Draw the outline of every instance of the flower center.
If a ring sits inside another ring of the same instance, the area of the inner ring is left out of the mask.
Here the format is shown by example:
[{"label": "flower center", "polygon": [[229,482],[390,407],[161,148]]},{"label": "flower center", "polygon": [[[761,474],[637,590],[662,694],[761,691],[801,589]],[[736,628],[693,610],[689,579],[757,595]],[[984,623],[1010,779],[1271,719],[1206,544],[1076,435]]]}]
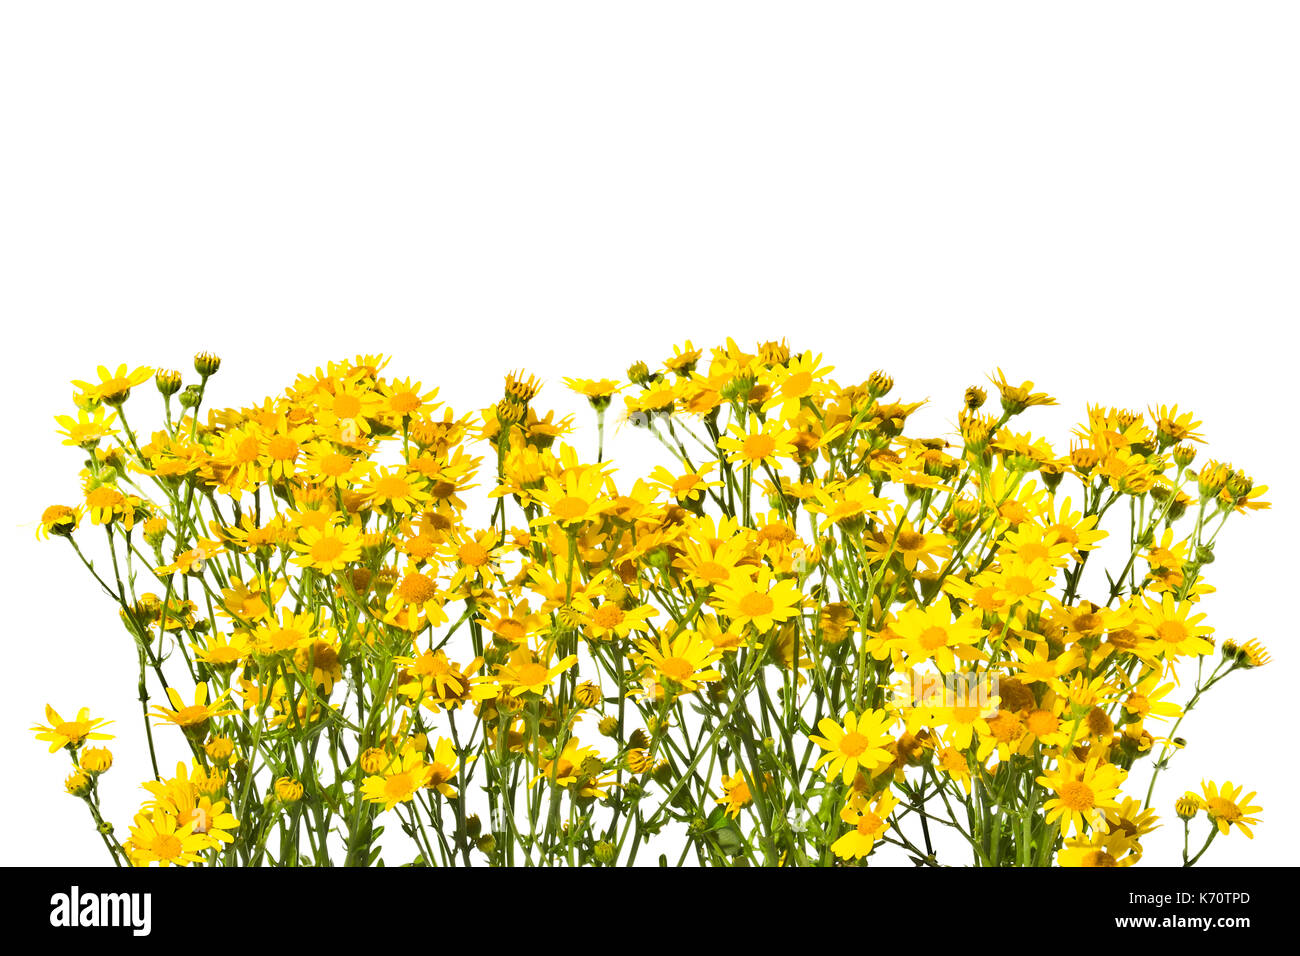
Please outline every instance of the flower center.
[{"label": "flower center", "polygon": [[1187,635],[1186,627],[1180,621],[1165,621],[1160,624],[1157,629],[1157,635],[1161,640],[1171,644],[1177,644],[1186,639]]},{"label": "flower center", "polygon": [[181,855],[183,848],[181,840],[173,834],[158,834],[154,839],[150,848],[153,854],[159,858],[169,860],[177,858]]},{"label": "flower center", "polygon": [[925,540],[923,535],[914,531],[906,531],[899,534],[897,541],[899,549],[905,551],[913,551],[921,549],[924,546]]},{"label": "flower center", "polygon": [[756,618],[770,614],[774,607],[774,603],[771,597],[765,593],[753,592],[744,596],[739,603],[739,609],[743,617]]},{"label": "flower center", "polygon": [[920,646],[927,651],[936,649],[946,645],[948,636],[947,632],[944,628],[937,626],[933,626],[926,629],[920,634],[919,639]]},{"label": "flower center", "polygon": [[433,581],[426,576],[417,572],[407,573],[397,588],[397,596],[408,603],[420,604],[433,599],[436,593],[436,587]]},{"label": "flower center", "polygon": [[547,678],[547,670],[544,665],[536,662],[531,662],[518,667],[518,684],[525,686],[536,686],[545,683]]},{"label": "flower center", "polygon": [[1211,798],[1208,802],[1208,812],[1210,816],[1228,821],[1230,823],[1239,820],[1242,816],[1242,812],[1235,804],[1221,798]]},{"label": "flower center", "polygon": [[268,453],[273,459],[281,461],[291,461],[297,458],[299,450],[298,442],[286,436],[278,435],[271,439],[268,445]]},{"label": "flower center", "polygon": [[865,836],[872,836],[878,832],[883,826],[883,822],[875,813],[867,812],[862,815],[859,820],[856,827],[858,834]]},{"label": "flower center", "polygon": [[694,666],[687,660],[679,657],[671,657],[663,660],[659,667],[660,672],[666,676],[678,682],[684,682],[692,676],[695,670]]},{"label": "flower center", "polygon": [[339,538],[330,536],[322,538],[313,545],[311,555],[313,560],[319,562],[329,562],[339,557],[343,550],[343,542]]},{"label": "flower center", "polygon": [[1065,784],[1060,793],[1061,802],[1071,811],[1078,812],[1090,810],[1094,807],[1094,795],[1092,789],[1081,781],[1072,781]]},{"label": "flower center", "polygon": [[410,494],[410,487],[405,479],[399,475],[390,475],[382,478],[375,483],[374,492],[376,496],[388,499],[402,499]]},{"label": "flower center", "polygon": [[572,496],[566,496],[555,503],[551,510],[553,515],[562,520],[572,520],[577,519],[585,515],[591,505],[583,498]]},{"label": "flower center", "polygon": [[742,450],[744,457],[753,460],[761,460],[771,455],[776,445],[775,439],[769,435],[760,433],[748,436],[743,443]]},{"label": "flower center", "polygon": [[612,629],[622,622],[625,616],[623,611],[615,604],[607,602],[598,607],[592,617],[594,625],[603,629]]},{"label": "flower center", "polygon": [[868,748],[869,742],[867,738],[859,733],[855,732],[851,732],[846,734],[841,740],[839,748],[842,753],[850,757],[858,757]]},{"label": "flower center", "polygon": [[1038,737],[1054,733],[1059,729],[1059,720],[1052,712],[1040,709],[1032,712],[1027,719],[1027,726],[1031,733]]}]

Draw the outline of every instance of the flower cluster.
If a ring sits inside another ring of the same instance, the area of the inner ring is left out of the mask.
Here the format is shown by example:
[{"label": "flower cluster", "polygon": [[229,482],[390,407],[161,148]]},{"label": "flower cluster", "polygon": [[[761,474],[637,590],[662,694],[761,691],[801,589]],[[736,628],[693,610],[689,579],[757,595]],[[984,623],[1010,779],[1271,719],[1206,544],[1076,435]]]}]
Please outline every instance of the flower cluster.
[{"label": "flower cluster", "polygon": [[[863,865],[887,846],[921,864],[942,865],[933,827],[943,827],[975,865],[1132,865],[1156,822],[1154,780],[1183,746],[1177,723],[1218,680],[1269,662],[1259,641],[1218,641],[1199,606],[1219,531],[1230,516],[1268,507],[1252,478],[1224,462],[1197,463],[1200,423],[1176,406],[1138,412],[1091,406],[1064,450],[1018,427],[1019,415],[1056,400],[998,372],[960,395],[951,435],[918,438],[907,429],[921,402],[896,401],[888,374],[841,385],[821,356],[769,341],[748,352],[732,341],[707,353],[686,342],[658,367],[636,362],[621,380],[565,379],[596,411],[595,461],[567,442],[576,422],[538,409],[539,381],[511,372],[495,406],[458,415],[421,382],[384,376],[386,358],[361,355],[300,376],[284,392],[239,409],[204,406],[217,357],[197,355],[193,385],[176,372],[124,366],[77,383],[76,415],[58,417],[66,443],[85,451],[81,499],[45,509],[38,534],[66,540],[120,613],[144,687],[164,700],[144,715],[155,779],[124,843],[100,817],[96,778],[112,763],[107,751],[81,748],[103,721],[48,714],[37,738],[73,755],[67,790],[85,800],[114,859],[133,864],[377,863],[535,865],[628,865],[650,847],[702,865]],[[1185,825],[1204,811],[1213,835],[1258,822],[1244,788],[1206,783],[1174,808]],[[662,443],[666,463],[629,482],[604,455],[609,412]],[[152,377],[163,402],[151,431],[128,424],[129,398]],[[184,748],[173,779],[159,774],[160,749]],[[383,838],[383,815],[396,814],[406,840]],[[112,562],[89,560],[90,537]]]}]

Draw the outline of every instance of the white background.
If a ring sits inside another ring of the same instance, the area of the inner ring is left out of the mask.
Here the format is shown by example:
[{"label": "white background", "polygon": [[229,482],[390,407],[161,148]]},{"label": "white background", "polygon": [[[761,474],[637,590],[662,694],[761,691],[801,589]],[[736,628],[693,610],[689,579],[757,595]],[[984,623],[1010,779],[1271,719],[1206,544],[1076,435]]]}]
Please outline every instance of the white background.
[{"label": "white background", "polygon": [[[1220,590],[1203,603],[1221,637],[1262,638],[1275,658],[1265,670],[1235,675],[1183,724],[1189,743],[1158,791],[1167,826],[1147,841],[1148,861],[1174,863],[1181,834],[1171,799],[1206,776],[1248,785],[1264,809],[1256,840],[1218,840],[1207,863],[1253,865],[1294,862],[1295,720],[1295,452],[1298,187],[1296,6],[1284,3],[657,3],[649,4],[7,3],[0,14],[0,299],[6,336],[4,509],[5,683],[0,699],[5,863],[101,865],[108,860],[79,801],[61,793],[67,758],[49,755],[28,730],[45,706],[115,718],[117,766],[102,782],[107,809],[124,838],[146,761],[132,685],[135,654],[114,613],[62,543],[34,541],[35,520],[47,504],[76,500],[79,452],[61,445],[51,416],[71,412],[71,381],[118,362],[181,367],[202,347],[225,357],[213,401],[237,406],[285,387],[296,372],[363,351],[397,355],[388,371],[436,385],[459,412],[494,400],[504,371],[522,366],[550,382],[538,404],[582,412],[560,377],[615,375],[635,359],[660,360],[688,337],[698,346],[780,337],[824,353],[844,383],[886,368],[903,400],[932,399],[918,431],[942,432],[965,388],[999,366],[1061,400],[1020,419],[1064,449],[1087,401],[1140,409],[1161,401],[1196,411],[1210,442],[1202,454],[1231,461],[1271,488],[1272,510],[1228,522],[1209,579]],[[140,418],[153,386],[127,408]]]}]

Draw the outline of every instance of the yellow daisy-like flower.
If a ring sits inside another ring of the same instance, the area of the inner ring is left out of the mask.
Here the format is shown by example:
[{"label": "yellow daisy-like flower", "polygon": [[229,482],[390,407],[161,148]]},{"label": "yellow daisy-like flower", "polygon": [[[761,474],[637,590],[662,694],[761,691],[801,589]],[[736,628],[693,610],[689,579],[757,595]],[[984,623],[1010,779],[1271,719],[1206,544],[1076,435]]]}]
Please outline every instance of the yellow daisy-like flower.
[{"label": "yellow daisy-like flower", "polygon": [[196,659],[218,670],[230,669],[253,655],[255,649],[251,635],[245,631],[238,631],[228,634],[218,631],[206,636],[203,644],[191,643]]},{"label": "yellow daisy-like flower", "polygon": [[1206,637],[1213,632],[1213,628],[1199,623],[1206,617],[1205,613],[1190,615],[1195,606],[1191,601],[1177,602],[1171,594],[1165,592],[1157,599],[1144,599],[1144,606],[1136,610],[1135,628],[1142,634],[1152,636],[1159,642],[1157,653],[1171,660],[1186,655],[1196,656],[1212,653],[1215,645]]},{"label": "yellow daisy-like flower", "polygon": [[712,600],[713,605],[718,612],[728,617],[737,629],[749,623],[760,633],[766,633],[776,624],[785,622],[798,614],[801,596],[796,584],[788,579],[774,581],[771,572],[763,567],[754,578],[739,570],[728,582],[715,590]]},{"label": "yellow daisy-like flower", "polygon": [[206,724],[211,718],[236,713],[236,711],[228,708],[225,694],[208,704],[208,687],[206,682],[201,682],[196,685],[194,703],[187,705],[184,699],[174,687],[167,687],[167,694],[173,708],[169,709],[157,705],[151,710],[160,721],[172,723],[188,733],[197,733],[206,729]]},{"label": "yellow daisy-like flower", "polygon": [[199,861],[212,844],[205,834],[195,832],[195,820],[180,824],[176,816],[161,809],[156,809],[150,814],[141,813],[136,816],[134,824],[130,829],[131,836],[125,846],[131,863],[136,866],[147,866],[156,862],[160,867],[173,866],[185,866]]},{"label": "yellow daisy-like flower", "polygon": [[721,783],[723,796],[717,799],[717,803],[725,807],[726,815],[738,819],[741,810],[752,802],[752,795],[747,781],[744,774],[738,771],[734,776],[723,775]]},{"label": "yellow daisy-like flower", "polygon": [[702,500],[706,490],[723,486],[721,482],[707,480],[710,474],[717,466],[717,461],[708,461],[695,471],[689,471],[681,475],[676,475],[664,466],[657,467],[649,477],[652,485],[667,491],[678,503]]},{"label": "yellow daisy-like flower", "polygon": [[561,480],[548,475],[544,480],[544,487],[531,492],[533,498],[545,506],[545,513],[533,521],[534,526],[542,526],[554,522],[566,527],[575,526],[598,517],[613,503],[606,492],[608,477],[600,467],[567,468]]},{"label": "yellow daisy-like flower", "polygon": [[577,664],[578,660],[576,655],[571,654],[561,659],[553,666],[548,667],[545,661],[532,651],[522,648],[512,653],[508,662],[497,675],[497,681],[504,688],[508,689],[510,696],[517,697],[526,693],[543,694],[551,682],[560,674]]},{"label": "yellow daisy-like flower", "polygon": [[677,687],[688,693],[699,689],[699,684],[720,680],[723,675],[711,666],[721,658],[722,654],[711,642],[698,632],[686,631],[671,637],[667,635],[661,636],[658,642],[643,641],[640,645],[644,652],[644,658],[654,670],[658,688]]},{"label": "yellow daisy-like flower", "polygon": [[613,396],[623,387],[620,382],[608,379],[592,380],[565,377],[563,381],[569,389],[587,398],[590,404],[599,411],[608,406]]},{"label": "yellow daisy-like flower", "polygon": [[258,652],[265,654],[292,653],[309,644],[316,635],[316,619],[312,613],[294,614],[290,608],[282,609],[279,621],[273,620],[257,628],[254,638]]},{"label": "yellow daisy-like flower", "polygon": [[433,498],[426,489],[426,479],[418,473],[412,474],[402,466],[387,468],[380,468],[360,484],[360,490],[371,507],[381,508],[386,507],[400,514],[407,514],[417,510]]},{"label": "yellow daisy-like flower", "polygon": [[587,636],[595,640],[609,640],[614,637],[626,638],[632,630],[643,632],[650,628],[649,619],[658,615],[658,610],[650,605],[638,605],[627,610],[617,601],[607,599],[597,605],[591,599],[584,596],[574,602],[574,606],[582,616]]},{"label": "yellow daisy-like flower", "polygon": [[1263,807],[1251,805],[1256,793],[1252,792],[1243,797],[1244,786],[1235,788],[1229,780],[1220,786],[1210,781],[1203,781],[1202,790],[1206,811],[1212,823],[1216,825],[1220,833],[1227,835],[1233,825],[1237,826],[1247,837],[1253,839],[1252,825],[1257,825],[1259,821],[1255,814],[1261,811]]},{"label": "yellow daisy-like flower", "polygon": [[105,402],[109,404],[119,404],[129,395],[130,389],[152,378],[154,373],[152,368],[141,366],[130,372],[126,364],[122,364],[112,373],[106,366],[98,366],[97,371],[100,381],[96,383],[75,380],[71,383],[80,389],[79,405],[89,400]]},{"label": "yellow daisy-like flower", "polygon": [[440,737],[433,754],[433,762],[429,769],[429,777],[425,785],[451,799],[457,796],[457,792],[450,782],[456,775],[461,767],[451,740]]},{"label": "yellow daisy-like flower", "polygon": [[340,524],[332,521],[320,528],[309,526],[303,527],[299,533],[298,540],[291,543],[291,548],[297,553],[292,562],[299,567],[309,567],[324,574],[337,572],[360,559],[362,547],[362,531],[360,527],[350,524]]},{"label": "yellow daisy-like flower", "polygon": [[894,721],[885,711],[873,710],[859,717],[852,710],[845,714],[842,725],[829,717],[820,719],[818,726],[822,736],[810,735],[810,740],[827,752],[820,757],[814,768],[826,767],[829,780],[841,775],[844,784],[851,784],[860,767],[870,772],[893,761],[894,755],[884,748],[894,739],[888,732]]},{"label": "yellow daisy-like flower", "polygon": [[448,620],[444,606],[447,594],[438,587],[436,577],[411,567],[401,577],[388,596],[384,620],[413,633],[419,632],[430,624],[437,626]]},{"label": "yellow daisy-like flower", "polygon": [[1119,784],[1126,778],[1126,771],[1111,764],[1099,764],[1097,757],[1091,757],[1085,765],[1066,758],[1055,772],[1037,778],[1038,783],[1054,791],[1057,795],[1044,803],[1049,824],[1059,819],[1062,832],[1082,834],[1084,823],[1094,827],[1104,809],[1118,807]]},{"label": "yellow daisy-like flower", "polygon": [[49,539],[51,535],[66,536],[70,535],[79,527],[81,513],[78,509],[62,505],[52,505],[44,510],[40,519],[36,534],[38,538]]},{"label": "yellow daisy-like flower", "polygon": [[400,803],[411,801],[420,788],[428,784],[432,776],[433,768],[425,763],[420,752],[415,747],[408,747],[383,772],[365,777],[362,784],[362,794],[367,801],[382,804],[385,811],[391,810]]},{"label": "yellow daisy-like flower", "polygon": [[779,458],[795,458],[796,450],[794,432],[769,423],[761,423],[756,416],[750,418],[748,430],[733,424],[727,435],[720,438],[717,445],[724,451],[729,462],[751,468],[767,463],[772,463]]},{"label": "yellow daisy-like flower", "polygon": [[89,718],[89,708],[81,708],[74,720],[65,720],[47,703],[45,710],[46,717],[50,725],[46,726],[38,724],[31,727],[31,731],[37,731],[36,739],[50,742],[49,752],[54,753],[66,746],[77,748],[86,740],[106,740],[113,739],[114,735],[99,732],[95,729],[113,722],[100,718]]},{"label": "yellow daisy-like flower", "polygon": [[75,419],[70,416],[55,416],[55,421],[64,428],[58,433],[66,436],[62,444],[86,448],[92,448],[105,438],[115,436],[116,430],[112,427],[118,413],[109,413],[103,406],[99,406],[89,413],[84,409],[79,409]]},{"label": "yellow daisy-like flower", "polygon": [[821,365],[822,356],[808,352],[790,360],[786,365],[774,366],[763,374],[763,382],[771,388],[772,396],[761,406],[764,414],[775,409],[782,420],[791,422],[798,414],[802,403],[805,399],[814,400],[831,390],[831,386],[822,380],[835,368]]},{"label": "yellow daisy-like flower", "polygon": [[889,826],[888,820],[899,802],[892,792],[887,790],[879,795],[873,803],[868,803],[867,797],[856,793],[841,812],[841,820],[852,828],[832,844],[831,850],[838,856],[845,859],[860,859],[870,854]]},{"label": "yellow daisy-like flower", "polygon": [[979,623],[979,615],[970,612],[953,620],[948,601],[938,601],[923,608],[913,607],[904,609],[889,626],[901,643],[896,646],[907,654],[907,669],[932,659],[942,673],[951,673],[955,666],[955,651],[968,659],[974,651],[973,646],[988,632]]},{"label": "yellow daisy-like flower", "polygon": [[1174,690],[1176,684],[1172,681],[1160,684],[1161,672],[1151,672],[1132,686],[1128,697],[1124,700],[1123,709],[1140,720],[1144,720],[1148,717],[1161,721],[1171,718],[1180,717],[1183,713],[1183,708],[1177,704],[1163,699]]},{"label": "yellow daisy-like flower", "polygon": [[1133,837],[1122,830],[1102,831],[1098,830],[1086,837],[1080,837],[1066,841],[1062,849],[1058,851],[1057,862],[1060,867],[1128,867],[1138,862],[1142,855],[1141,847]]}]

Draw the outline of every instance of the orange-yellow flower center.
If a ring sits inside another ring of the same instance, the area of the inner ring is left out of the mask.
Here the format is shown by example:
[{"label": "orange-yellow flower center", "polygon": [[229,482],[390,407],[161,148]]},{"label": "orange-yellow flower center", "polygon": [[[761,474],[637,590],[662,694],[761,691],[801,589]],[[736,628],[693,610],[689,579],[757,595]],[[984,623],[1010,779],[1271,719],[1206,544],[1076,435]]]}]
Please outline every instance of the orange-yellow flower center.
[{"label": "orange-yellow flower center", "polygon": [[1242,817],[1242,812],[1233,802],[1218,797],[1208,799],[1208,814],[1212,817],[1225,820],[1230,823],[1235,822]]},{"label": "orange-yellow flower center", "polygon": [[747,437],[743,443],[742,450],[744,457],[755,461],[763,459],[771,455],[776,446],[775,438],[764,433],[759,433]]},{"label": "orange-yellow flower center", "polygon": [[921,647],[926,650],[933,650],[946,645],[948,637],[946,629],[938,626],[932,626],[923,630],[918,639]]},{"label": "orange-yellow flower center", "polygon": [[1175,620],[1161,622],[1156,629],[1157,635],[1161,640],[1171,644],[1181,643],[1187,636],[1187,629],[1183,623]]},{"label": "orange-yellow flower center", "polygon": [[598,627],[604,629],[613,629],[624,620],[625,614],[619,606],[611,602],[606,602],[596,609],[592,616],[593,623]]},{"label": "orange-yellow flower center", "polygon": [[535,662],[529,662],[519,667],[517,671],[518,683],[523,686],[537,686],[545,683],[547,679],[547,668],[542,664]]},{"label": "orange-yellow flower center", "polygon": [[1029,713],[1027,720],[1027,726],[1030,732],[1038,737],[1054,733],[1059,729],[1059,720],[1051,711],[1039,709]]},{"label": "orange-yellow flower center", "polygon": [[489,553],[480,543],[473,541],[464,543],[459,550],[459,557],[462,564],[474,567],[480,567],[487,563],[489,558]]},{"label": "orange-yellow flower center", "polygon": [[1069,781],[1059,791],[1062,803],[1067,809],[1073,812],[1085,812],[1091,810],[1094,806],[1094,794],[1091,788],[1081,781]]},{"label": "orange-yellow flower center", "polygon": [[925,536],[915,531],[904,531],[898,535],[897,541],[897,545],[900,550],[906,552],[919,550],[923,548],[925,543]]},{"label": "orange-yellow flower center", "polygon": [[333,404],[334,414],[340,418],[348,419],[357,417],[361,410],[361,402],[355,395],[344,394],[336,397]]},{"label": "orange-yellow flower center", "polygon": [[684,682],[694,674],[695,669],[691,662],[683,658],[677,657],[664,658],[659,667],[660,672],[671,679],[680,682]]},{"label": "orange-yellow flower center", "polygon": [[411,572],[404,576],[396,590],[397,597],[408,603],[421,604],[433,599],[437,593],[435,584],[429,577],[417,572]]},{"label": "orange-yellow flower center", "polygon": [[374,496],[389,499],[402,499],[410,495],[411,489],[405,478],[400,475],[386,475],[374,483]]},{"label": "orange-yellow flower center", "polygon": [[742,616],[749,618],[759,618],[770,614],[774,608],[774,601],[768,594],[759,592],[752,592],[742,597],[739,603],[739,609]]},{"label": "orange-yellow flower center", "polygon": [[333,561],[341,555],[344,549],[343,541],[338,537],[326,536],[314,543],[311,550],[311,557],[314,562],[325,563]]},{"label": "orange-yellow flower center", "polygon": [[288,436],[278,435],[271,439],[268,445],[268,453],[272,459],[279,461],[294,461],[299,453],[299,444]]},{"label": "orange-yellow flower center", "polygon": [[401,772],[386,778],[384,785],[384,796],[390,800],[396,802],[405,801],[415,790],[410,772]]},{"label": "orange-yellow flower center", "polygon": [[567,496],[557,501],[552,507],[551,511],[554,516],[562,520],[572,520],[577,519],[585,515],[590,507],[590,503],[582,498],[574,496]]},{"label": "orange-yellow flower center", "polygon": [[856,827],[858,834],[865,836],[873,836],[880,831],[883,826],[883,822],[875,813],[867,812],[862,815],[859,820]]},{"label": "orange-yellow flower center", "polygon": [[172,860],[180,857],[183,851],[183,846],[181,840],[173,834],[157,833],[152,841],[149,848],[153,855],[164,860]]},{"label": "orange-yellow flower center", "polygon": [[861,734],[855,731],[846,734],[840,741],[839,750],[844,754],[850,757],[857,757],[863,753],[869,746],[869,740]]}]

